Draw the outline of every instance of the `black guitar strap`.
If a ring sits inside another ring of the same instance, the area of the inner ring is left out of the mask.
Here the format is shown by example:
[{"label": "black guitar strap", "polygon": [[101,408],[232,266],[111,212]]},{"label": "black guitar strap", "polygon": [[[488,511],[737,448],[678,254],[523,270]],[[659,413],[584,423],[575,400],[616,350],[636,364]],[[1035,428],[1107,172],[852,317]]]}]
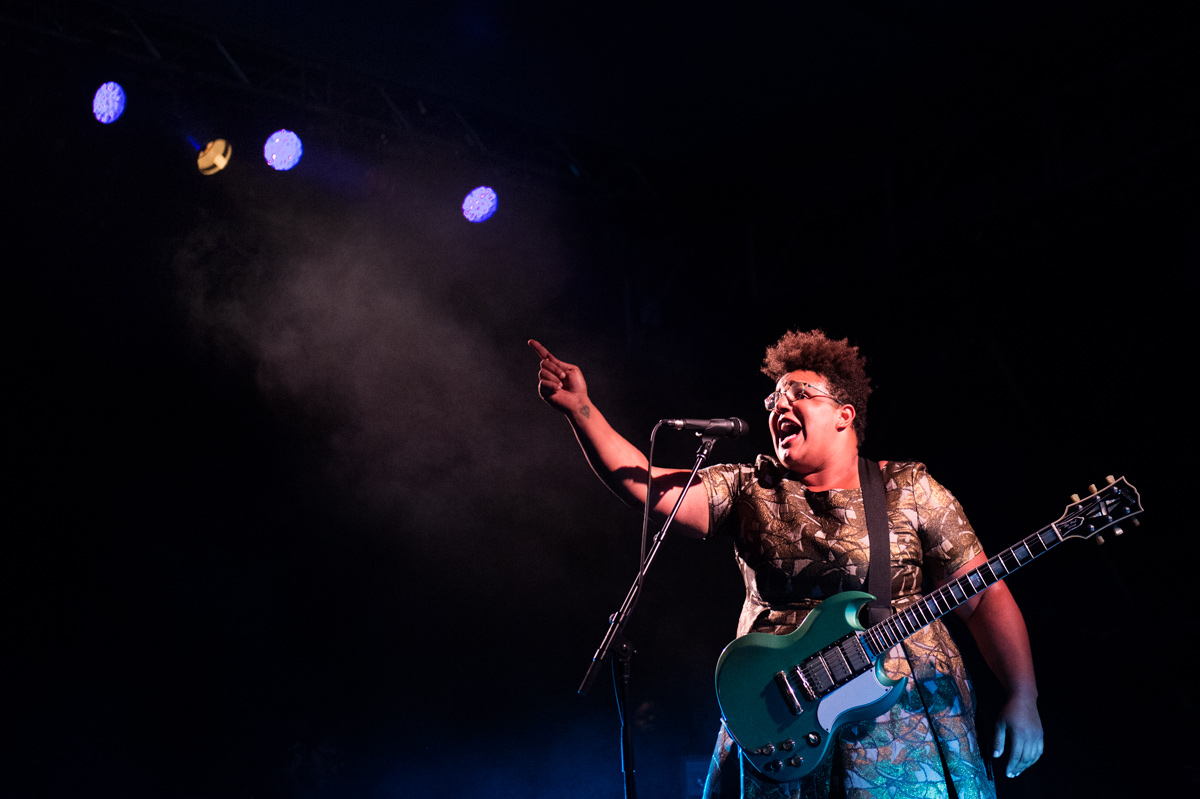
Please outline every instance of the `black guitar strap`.
[{"label": "black guitar strap", "polygon": [[886,507],[885,487],[879,464],[860,456],[858,467],[870,545],[870,558],[867,575],[867,591],[876,597],[868,606],[868,622],[873,625],[891,616],[891,568],[890,533]]}]

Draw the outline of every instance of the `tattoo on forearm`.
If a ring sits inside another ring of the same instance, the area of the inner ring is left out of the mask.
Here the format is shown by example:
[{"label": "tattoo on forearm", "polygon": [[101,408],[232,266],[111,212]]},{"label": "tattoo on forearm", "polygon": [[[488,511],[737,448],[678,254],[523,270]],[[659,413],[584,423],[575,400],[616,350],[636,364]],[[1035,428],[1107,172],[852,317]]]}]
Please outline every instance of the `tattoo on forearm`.
[{"label": "tattoo on forearm", "polygon": [[581,415],[585,418],[590,419],[591,410],[589,405],[584,405],[580,407],[580,411]]}]

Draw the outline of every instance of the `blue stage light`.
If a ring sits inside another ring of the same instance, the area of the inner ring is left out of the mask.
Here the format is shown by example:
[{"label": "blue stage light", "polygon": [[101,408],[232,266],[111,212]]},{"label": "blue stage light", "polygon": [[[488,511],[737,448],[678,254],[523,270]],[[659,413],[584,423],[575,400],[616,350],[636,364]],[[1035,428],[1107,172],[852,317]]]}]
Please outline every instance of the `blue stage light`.
[{"label": "blue stage light", "polygon": [[94,96],[93,103],[93,112],[96,119],[103,124],[110,124],[120,117],[125,108],[126,98],[124,90],[118,83],[110,81],[100,86]]},{"label": "blue stage light", "polygon": [[281,129],[275,132],[268,138],[264,147],[264,156],[268,164],[277,170],[291,170],[299,161],[303,153],[303,148],[300,138],[294,133],[285,129]]},{"label": "blue stage light", "polygon": [[481,186],[471,191],[464,200],[462,207],[463,214],[466,219],[474,223],[480,223],[486,221],[495,213],[498,203],[497,193],[489,187]]}]

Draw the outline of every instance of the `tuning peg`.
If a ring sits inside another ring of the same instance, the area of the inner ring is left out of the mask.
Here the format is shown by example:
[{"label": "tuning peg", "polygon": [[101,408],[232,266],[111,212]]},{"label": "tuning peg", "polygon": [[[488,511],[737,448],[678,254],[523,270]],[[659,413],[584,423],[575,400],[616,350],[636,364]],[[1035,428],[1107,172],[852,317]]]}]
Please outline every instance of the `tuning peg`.
[{"label": "tuning peg", "polygon": [[1070,497],[1073,503],[1076,503],[1081,501],[1080,495],[1074,492]]},{"label": "tuning peg", "polygon": [[1122,527],[1116,526],[1114,529],[1114,535],[1119,536],[1123,535],[1124,531]]},{"label": "tuning peg", "polygon": [[1098,490],[1095,484],[1090,484],[1088,488],[1090,494],[1096,494]]},{"label": "tuning peg", "polygon": [[1097,535],[1096,540],[1097,546],[1101,546],[1105,544],[1105,538],[1101,535]]},{"label": "tuning peg", "polygon": [[1115,484],[1116,480],[1112,475],[1107,475],[1105,479],[1107,484],[1110,485]]}]

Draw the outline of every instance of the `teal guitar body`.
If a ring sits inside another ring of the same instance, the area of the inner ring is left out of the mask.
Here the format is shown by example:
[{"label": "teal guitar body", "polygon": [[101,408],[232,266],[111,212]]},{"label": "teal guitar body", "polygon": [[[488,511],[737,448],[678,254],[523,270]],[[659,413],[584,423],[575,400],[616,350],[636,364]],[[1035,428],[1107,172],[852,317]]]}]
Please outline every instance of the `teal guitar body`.
[{"label": "teal guitar body", "polygon": [[1137,490],[1123,478],[1109,478],[1103,490],[1091,485],[1089,497],[1075,499],[1059,519],[972,570],[950,581],[867,629],[858,622],[859,610],[874,597],[864,592],[843,592],[821,602],[794,632],[782,635],[752,633],[735,639],[721,652],[716,671],[716,691],[726,729],[741,748],[745,762],[767,781],[784,782],[805,778],[823,761],[841,725],[882,715],[898,700],[908,679],[892,680],[883,671],[883,657],[892,647],[1068,538],[1104,540],[1099,533],[1112,527],[1116,536],[1124,532],[1119,524],[1127,520],[1135,525],[1142,510]]},{"label": "teal guitar body", "polygon": [[[864,592],[845,592],[828,599],[810,613],[798,629],[786,635],[751,633],[736,639],[725,648],[717,662],[716,691],[726,727],[756,771],[774,781],[789,781],[806,777],[823,759],[833,736],[840,725],[877,716],[891,708],[905,688],[906,679],[892,680],[883,672],[883,661],[862,647],[856,633],[865,629],[858,621],[859,610],[874,597]],[[833,684],[837,676],[846,678],[834,689]],[[832,689],[818,696],[819,685]]]}]

